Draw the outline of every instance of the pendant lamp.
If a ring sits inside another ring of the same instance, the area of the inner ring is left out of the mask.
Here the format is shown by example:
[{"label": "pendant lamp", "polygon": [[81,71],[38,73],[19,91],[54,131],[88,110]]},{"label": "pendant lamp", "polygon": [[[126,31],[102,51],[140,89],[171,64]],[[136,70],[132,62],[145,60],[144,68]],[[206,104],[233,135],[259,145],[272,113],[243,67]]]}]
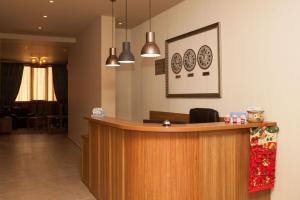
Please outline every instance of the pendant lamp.
[{"label": "pendant lamp", "polygon": [[118,59],[116,49],[114,46],[113,48],[114,44],[114,2],[117,0],[111,0],[112,4],[112,46],[113,47],[109,48],[109,55],[106,61],[106,66],[109,67],[119,67],[120,65],[118,61]]},{"label": "pendant lamp", "polygon": [[141,51],[141,56],[144,57],[156,57],[160,56],[160,50],[156,43],[155,42],[155,32],[152,32],[151,29],[151,0],[149,0],[149,22],[150,31],[146,33],[146,42]]},{"label": "pendant lamp", "polygon": [[122,43],[122,51],[120,55],[119,56],[119,62],[122,63],[134,63],[135,61],[134,55],[132,53],[130,49],[130,43],[127,39],[127,28],[128,30],[127,25],[127,10],[128,12],[127,4],[127,0],[126,1],[126,13],[125,11],[126,15],[126,38],[125,42]]}]

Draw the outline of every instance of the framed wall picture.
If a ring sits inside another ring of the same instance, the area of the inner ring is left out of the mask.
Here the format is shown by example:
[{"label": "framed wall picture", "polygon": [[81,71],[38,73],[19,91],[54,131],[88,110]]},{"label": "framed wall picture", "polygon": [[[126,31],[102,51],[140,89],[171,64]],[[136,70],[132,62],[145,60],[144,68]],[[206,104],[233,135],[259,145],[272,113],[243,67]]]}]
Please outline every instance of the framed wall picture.
[{"label": "framed wall picture", "polygon": [[221,68],[220,63],[220,23],[215,23],[210,25],[188,33],[166,40],[165,44],[166,46],[165,51],[166,73],[166,97],[192,97],[215,98],[221,98],[221,81],[220,72]]}]

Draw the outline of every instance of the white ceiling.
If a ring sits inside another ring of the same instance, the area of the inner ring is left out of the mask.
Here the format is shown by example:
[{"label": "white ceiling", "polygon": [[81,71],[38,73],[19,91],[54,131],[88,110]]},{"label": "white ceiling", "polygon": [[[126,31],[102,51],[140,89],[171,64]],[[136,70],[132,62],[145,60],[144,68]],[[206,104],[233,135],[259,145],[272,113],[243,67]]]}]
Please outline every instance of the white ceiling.
[{"label": "white ceiling", "polygon": [[[111,15],[111,4],[110,0],[55,0],[55,3],[51,4],[50,5],[49,0],[0,0],[0,32],[10,33],[27,34],[49,35],[53,36],[74,37],[81,33],[91,22],[101,15]],[[149,15],[148,10],[149,0],[128,0],[128,27],[134,27],[148,19]],[[156,15],[180,2],[184,0],[152,0],[152,14]],[[117,0],[115,4],[117,21],[124,21],[125,9],[125,0]],[[43,30],[38,30],[38,26],[42,26]],[[43,18],[43,15],[47,15],[49,18]]]},{"label": "white ceiling", "polygon": [[47,57],[47,63],[66,63],[68,59],[68,53],[70,46],[71,48],[72,43],[55,42],[37,41],[22,40],[10,39],[4,39],[0,40],[1,56],[2,61],[14,61],[19,62],[30,63],[32,57]]},{"label": "white ceiling", "polygon": [[[30,62],[31,57],[37,57],[44,56],[48,57],[47,61],[51,63],[67,62],[68,50],[75,41],[71,41],[82,32],[93,20],[102,15],[111,15],[111,0],[55,0],[55,4],[50,4],[48,0],[0,0],[0,60],[9,60],[21,62]],[[149,0],[128,0],[128,24],[129,28],[135,27],[148,19],[149,15],[148,8]],[[152,0],[152,15],[154,16],[184,0]],[[123,25],[116,25],[123,29],[125,22],[125,0],[117,0],[115,3],[116,23],[122,21]],[[38,30],[38,26],[42,26],[42,30]],[[31,40],[31,38],[40,38],[37,40]],[[43,18],[44,14],[49,17]],[[34,35],[29,37],[27,34]],[[59,38],[52,36],[58,36]]]}]

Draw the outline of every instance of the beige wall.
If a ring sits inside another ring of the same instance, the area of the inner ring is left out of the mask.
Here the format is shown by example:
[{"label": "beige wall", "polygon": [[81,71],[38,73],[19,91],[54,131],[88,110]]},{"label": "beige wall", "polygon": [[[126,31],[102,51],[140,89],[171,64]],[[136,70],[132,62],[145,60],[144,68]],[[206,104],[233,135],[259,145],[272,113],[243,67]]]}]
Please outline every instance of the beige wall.
[{"label": "beige wall", "polygon": [[[298,154],[300,150],[300,129],[297,125],[298,117],[300,110],[300,67],[299,50],[300,42],[299,38],[300,28],[297,24],[300,17],[300,2],[295,0],[280,0],[270,1],[246,0],[242,1],[230,0],[225,1],[213,0],[187,0],[182,3],[155,17],[152,24],[157,38],[157,42],[164,53],[164,40],[216,22],[221,22],[222,79],[222,99],[187,99],[181,98],[168,100],[165,96],[165,79],[164,75],[154,76],[154,59],[142,59],[139,55],[145,40],[145,33],[148,29],[148,22],[132,29],[132,47],[137,60],[132,69],[132,79],[124,80],[118,79],[128,85],[132,84],[132,91],[127,93],[118,92],[118,101],[131,95],[132,99],[132,118],[138,120],[148,117],[149,110],[157,110],[187,113],[191,107],[209,107],[217,109],[222,116],[232,111],[244,111],[247,106],[260,105],[265,108],[267,119],[277,121],[281,129],[279,137],[279,144],[277,166],[277,180],[275,189],[272,193],[272,200],[294,199],[300,199],[300,191],[298,187],[298,179],[300,179],[300,159]],[[125,109],[126,105],[119,109]]]},{"label": "beige wall", "polygon": [[106,60],[109,55],[109,48],[112,47],[112,39],[111,41],[112,36],[111,23],[112,17],[102,16],[101,19],[101,91],[101,106],[104,110],[108,116],[114,117],[116,114],[116,108],[115,104],[116,98],[116,89],[115,91],[116,86],[115,69],[106,67],[105,64]]},{"label": "beige wall", "polygon": [[[132,64],[121,64],[121,67],[117,68],[116,73],[116,116],[119,118],[130,120],[132,119],[132,83],[131,85],[132,79],[132,72],[134,65]],[[126,34],[125,29],[116,29],[116,44],[118,55],[121,53],[122,49],[122,42],[125,41],[126,37],[125,32]],[[132,31],[128,30],[128,41],[132,40],[131,39],[131,32]]]},{"label": "beige wall", "polygon": [[92,108],[101,105],[101,97],[100,93],[101,83],[101,67],[100,52],[101,45],[100,41],[101,31],[101,19],[98,19],[91,24],[90,24],[84,32],[77,38],[77,42],[70,51],[69,56],[68,74],[69,88],[69,136],[72,140],[78,144],[80,144],[80,135],[87,133],[87,123],[83,119],[84,116],[90,115]]},{"label": "beige wall", "polygon": [[[68,75],[69,73],[69,136],[75,143],[80,144],[81,139],[79,135],[87,133],[87,122],[82,118],[85,116],[90,116],[93,107],[103,107],[106,113],[111,116],[115,116],[115,69],[107,69],[105,66],[105,60],[108,55],[108,49],[111,45],[111,17],[104,17],[102,16],[87,27],[85,31],[77,38],[77,42],[70,51],[69,56]],[[105,51],[101,51],[101,49],[105,49]]]}]

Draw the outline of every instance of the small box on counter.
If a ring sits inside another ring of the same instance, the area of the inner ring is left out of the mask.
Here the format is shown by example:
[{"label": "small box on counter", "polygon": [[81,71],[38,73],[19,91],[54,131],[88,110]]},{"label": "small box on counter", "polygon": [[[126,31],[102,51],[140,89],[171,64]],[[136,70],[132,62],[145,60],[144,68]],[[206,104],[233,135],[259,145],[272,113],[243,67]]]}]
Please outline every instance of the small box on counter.
[{"label": "small box on counter", "polygon": [[230,112],[230,115],[226,115],[224,119],[225,123],[239,123],[244,124],[246,122],[246,118],[247,114],[246,112]]}]

